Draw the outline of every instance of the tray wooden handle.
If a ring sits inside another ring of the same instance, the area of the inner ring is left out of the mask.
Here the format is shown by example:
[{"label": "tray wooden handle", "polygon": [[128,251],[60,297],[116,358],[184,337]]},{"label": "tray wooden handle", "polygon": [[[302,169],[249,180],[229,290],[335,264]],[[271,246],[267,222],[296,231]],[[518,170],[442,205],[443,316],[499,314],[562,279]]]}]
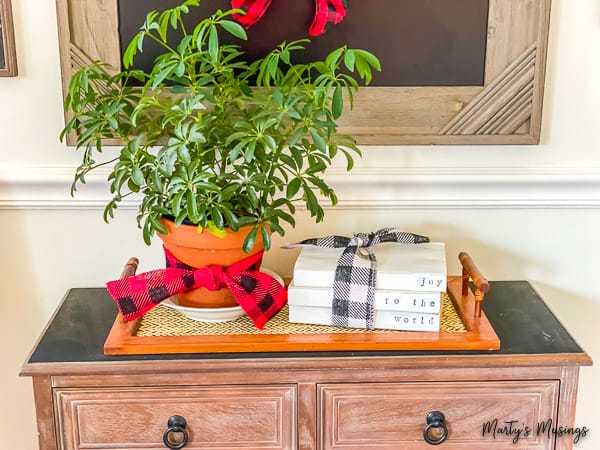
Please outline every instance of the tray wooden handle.
[{"label": "tray wooden handle", "polygon": [[120,276],[120,279],[124,279],[129,277],[135,275],[137,268],[139,264],[139,259],[135,257],[130,257],[124,267]]},{"label": "tray wooden handle", "polygon": [[[124,279],[129,277],[135,275],[137,269],[139,264],[139,259],[135,257],[129,258],[124,267],[119,278]],[[120,312],[118,314],[118,320],[123,323],[126,322],[124,318]]]},{"label": "tray wooden handle", "polygon": [[468,253],[463,251],[459,253],[459,257],[462,267],[462,296],[466,296],[468,292],[470,279],[472,280],[475,288],[474,296],[476,301],[475,306],[474,313],[476,317],[481,317],[481,304],[484,299],[485,294],[489,291],[490,287],[489,283],[485,277],[481,273]]}]

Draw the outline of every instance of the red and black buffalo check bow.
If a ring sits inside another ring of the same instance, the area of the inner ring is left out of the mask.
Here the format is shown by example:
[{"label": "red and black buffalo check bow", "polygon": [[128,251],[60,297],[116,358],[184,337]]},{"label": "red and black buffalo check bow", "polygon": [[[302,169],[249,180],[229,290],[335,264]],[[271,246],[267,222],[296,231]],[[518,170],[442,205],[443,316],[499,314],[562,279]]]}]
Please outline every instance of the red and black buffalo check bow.
[{"label": "red and black buffalo check bow", "polygon": [[107,289],[127,322],[140,317],[162,301],[174,295],[184,293],[200,287],[213,291],[226,287],[230,290],[234,298],[259,329],[263,329],[265,323],[284,307],[287,300],[287,291],[281,283],[271,276],[258,270],[260,266],[264,252],[260,252],[225,268],[219,265],[210,265],[195,269],[179,261],[165,248],[167,268],[150,271],[123,279],[107,282]]},{"label": "red and black buffalo check bow", "polygon": [[[328,25],[332,23],[337,24],[341,22],[345,16],[348,5],[348,0],[315,0],[315,15],[312,23],[309,29],[310,36],[318,36],[324,33]],[[245,14],[234,14],[233,17],[244,26],[248,28],[259,20],[263,15],[270,5],[272,0],[231,0],[232,8],[243,10]]]}]

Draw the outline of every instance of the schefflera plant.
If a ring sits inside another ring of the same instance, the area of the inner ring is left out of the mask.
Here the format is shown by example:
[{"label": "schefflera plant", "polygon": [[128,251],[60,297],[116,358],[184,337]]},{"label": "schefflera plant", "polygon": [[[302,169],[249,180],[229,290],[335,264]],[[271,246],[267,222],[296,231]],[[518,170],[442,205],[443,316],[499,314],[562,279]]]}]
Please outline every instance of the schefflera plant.
[{"label": "schefflera plant", "polygon": [[[162,12],[151,11],[123,54],[123,70],[115,71],[103,62],[97,61],[78,70],[70,80],[64,108],[72,115],[61,134],[61,140],[71,133],[76,134],[76,148],[82,151],[82,161],[76,171],[72,192],[87,174],[103,166],[111,168],[108,177],[112,198],[105,207],[104,217],[107,222],[121,201],[131,195],[139,197],[138,223],[148,244],[154,232],[167,233],[159,218],[169,216],[176,224],[190,223],[219,235],[249,224],[254,225],[244,243],[245,251],[251,249],[259,232],[267,250],[271,244],[270,232],[284,233],[283,222],[294,226],[295,204],[302,201],[317,223],[324,218],[323,201],[338,202],[335,192],[322,177],[338,153],[344,156],[349,171],[360,152],[353,137],[338,132],[338,122],[347,103],[352,107],[353,97],[359,86],[358,79],[370,84],[373,70],[380,70],[380,62],[371,52],[343,46],[332,51],[324,60],[307,63],[293,63],[293,54],[304,50],[308,39],[282,43],[261,59],[249,63],[239,46],[222,42],[220,33],[227,33],[241,40],[247,39],[246,31],[230,17],[239,10],[217,11],[188,31],[182,19],[200,1],[188,0]],[[148,72],[132,68],[135,55],[142,50],[149,39],[163,49]],[[173,44],[172,34],[177,34],[178,40]]]}]

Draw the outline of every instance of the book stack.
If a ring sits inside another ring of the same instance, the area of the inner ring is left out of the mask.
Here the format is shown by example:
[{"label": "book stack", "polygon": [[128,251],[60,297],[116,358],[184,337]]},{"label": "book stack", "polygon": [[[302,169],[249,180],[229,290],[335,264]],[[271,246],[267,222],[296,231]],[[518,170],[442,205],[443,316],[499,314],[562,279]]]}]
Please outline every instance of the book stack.
[{"label": "book stack", "polygon": [[[410,331],[439,331],[442,294],[446,291],[447,273],[446,268],[445,245],[441,243],[408,244],[392,243],[383,243],[373,247],[377,260],[377,270],[374,305],[374,328]],[[307,246],[302,248],[294,267],[293,279],[288,289],[289,321],[295,323],[303,323],[325,325],[332,325],[332,309],[333,285],[336,266],[343,249],[335,249]]]}]

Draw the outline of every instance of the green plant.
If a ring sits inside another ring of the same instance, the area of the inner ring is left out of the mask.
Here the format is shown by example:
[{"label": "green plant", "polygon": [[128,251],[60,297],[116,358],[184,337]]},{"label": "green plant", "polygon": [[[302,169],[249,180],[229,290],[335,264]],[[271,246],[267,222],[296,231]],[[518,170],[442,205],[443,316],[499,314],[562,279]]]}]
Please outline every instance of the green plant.
[{"label": "green plant", "polygon": [[[181,17],[200,0],[189,0],[162,13],[152,11],[123,54],[124,71],[115,72],[100,60],[77,71],[70,80],[64,108],[73,115],[61,133],[61,141],[67,134],[76,133],[76,149],[83,149],[82,162],[76,171],[72,193],[89,172],[107,164],[111,169],[108,179],[113,197],[105,208],[104,219],[108,221],[123,198],[136,194],[140,195],[138,222],[146,244],[154,232],[167,232],[159,221],[162,216],[171,216],[177,224],[187,221],[218,234],[229,228],[236,231],[241,225],[255,224],[243,247],[249,250],[260,231],[268,250],[271,242],[269,232],[284,233],[281,222],[294,225],[295,202],[303,201],[315,221],[321,221],[324,213],[318,193],[335,204],[337,199],[333,190],[321,177],[338,153],[345,155],[348,171],[353,167],[353,157],[361,154],[352,137],[338,132],[336,122],[344,111],[344,90],[350,107],[359,83],[348,73],[355,73],[368,84],[371,80],[373,69],[380,70],[379,60],[367,51],[342,47],[331,52],[324,61],[301,64],[292,63],[292,53],[304,50],[306,39],[281,44],[262,59],[248,64],[238,46],[221,43],[218,32],[226,32],[240,39],[246,39],[244,28],[229,18],[236,10],[218,11],[188,32]],[[131,68],[134,57],[148,39],[158,43],[164,51],[156,60],[149,74]],[[166,37],[175,31],[181,36],[175,46]],[[120,142],[119,146],[107,146],[107,140]]]}]

